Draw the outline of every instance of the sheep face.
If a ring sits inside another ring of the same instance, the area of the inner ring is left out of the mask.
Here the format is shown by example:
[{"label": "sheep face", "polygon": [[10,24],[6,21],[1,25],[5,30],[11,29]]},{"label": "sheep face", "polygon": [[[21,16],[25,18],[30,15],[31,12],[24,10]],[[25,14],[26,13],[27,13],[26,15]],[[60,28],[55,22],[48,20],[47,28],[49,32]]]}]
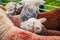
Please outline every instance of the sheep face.
[{"label": "sheep face", "polygon": [[18,3],[14,2],[9,2],[5,7],[7,10],[6,14],[11,14],[16,11],[21,7],[23,6]]},{"label": "sheep face", "polygon": [[41,33],[42,29],[43,26],[45,26],[41,24],[45,21],[46,21],[46,18],[37,19],[33,18],[30,18],[30,19],[24,22],[22,22],[20,27],[23,29],[30,31],[34,33]]}]

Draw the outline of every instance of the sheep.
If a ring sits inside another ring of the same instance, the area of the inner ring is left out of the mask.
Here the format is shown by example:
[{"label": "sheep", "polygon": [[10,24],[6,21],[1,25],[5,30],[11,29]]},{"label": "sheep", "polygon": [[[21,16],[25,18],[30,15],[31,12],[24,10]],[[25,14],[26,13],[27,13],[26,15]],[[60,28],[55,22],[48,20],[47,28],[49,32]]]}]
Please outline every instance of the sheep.
[{"label": "sheep", "polygon": [[[38,11],[39,13],[39,7],[41,0],[22,0],[22,2],[21,2],[23,6],[23,8],[20,15],[22,17],[23,21],[25,21],[29,19],[30,18],[36,18],[37,16]],[[32,4],[31,5],[31,3],[32,3]]]},{"label": "sheep", "polygon": [[[21,4],[22,2],[23,8],[21,12],[19,15],[16,15],[14,16],[12,15],[12,16],[8,16],[12,21],[15,24],[15,26],[18,26],[19,27],[19,25],[21,22],[19,23],[19,22],[17,22],[18,20],[17,19],[24,21],[28,20],[29,18],[36,18],[38,9],[39,10],[39,6],[41,2],[41,0],[35,0],[33,1],[33,0],[22,0]],[[12,5],[12,3],[8,3]],[[33,3],[33,4],[30,4],[30,3]],[[16,22],[15,20],[17,20]],[[12,6],[11,7],[13,8]],[[14,18],[12,19],[12,18]],[[7,6],[8,7],[8,6]],[[17,18],[18,17],[18,18]],[[16,18],[16,19],[15,18]],[[15,20],[14,20],[15,19]]]},{"label": "sheep", "polygon": [[[8,2],[6,6],[0,5],[0,7],[1,8],[0,11],[3,11],[3,14],[5,12],[5,14],[7,14],[8,17],[10,18],[10,20],[12,20],[13,23],[15,23],[15,25],[20,26],[19,22],[13,19],[17,19],[21,21],[19,17],[16,18],[16,16],[14,16],[15,18],[13,18],[13,15],[15,15],[16,12],[18,13],[16,15],[19,14],[21,11],[23,9],[21,7],[22,7],[22,5],[20,5],[18,3],[15,2],[9,2],[9,3]],[[17,9],[16,9],[17,11],[14,11],[15,5],[16,4],[16,7]],[[10,12],[12,12],[12,14]],[[8,16],[9,14],[10,16]],[[18,22],[17,24],[16,22]],[[18,11],[18,10],[20,10]],[[2,10],[3,9],[3,10]],[[13,12],[12,11],[13,11]],[[14,20],[14,21],[13,21]],[[18,25],[19,24],[19,25]]]},{"label": "sheep", "polygon": [[[47,29],[44,28],[43,26],[43,31],[41,33],[36,33],[40,35],[53,35],[54,34],[54,35],[59,35],[60,36],[60,32],[59,31],[51,30],[51,29],[48,31]],[[10,18],[13,22],[15,26],[17,26],[20,27],[21,23],[22,22],[21,19],[19,19],[19,17],[18,18],[15,16],[15,19],[14,16],[11,16],[11,18]],[[50,33],[50,32],[52,32]],[[13,19],[13,20],[12,19]],[[44,25],[45,26],[45,25]],[[53,29],[54,29],[54,28]],[[29,29],[28,29],[29,30]],[[33,31],[33,30],[32,31]],[[52,34],[51,34],[52,33]]]},{"label": "sheep", "polygon": [[41,24],[47,20],[46,18],[35,19],[37,18],[31,18],[26,21],[22,22],[20,28],[31,32],[34,33],[41,35],[47,36],[45,35],[50,36],[54,36],[52,35],[58,36],[56,35],[60,36],[60,32],[59,31],[51,30],[47,30],[43,24]]},{"label": "sheep", "polygon": [[43,17],[47,19],[48,20],[43,23],[43,26],[44,24],[46,28],[52,30],[50,29],[55,30],[56,30],[60,31],[60,8],[59,8],[46,12],[38,13],[37,19],[42,18],[43,18]]},{"label": "sheep", "polygon": [[27,31],[21,29],[16,27],[17,26],[14,26],[10,19],[4,14],[2,13],[4,12],[0,12],[0,40],[60,40],[60,36],[40,36]]},{"label": "sheep", "polygon": [[42,27],[43,27],[45,26],[41,24],[46,21],[46,18],[37,19],[35,18],[31,18],[26,21],[22,22],[20,28],[30,31],[34,33],[40,33],[42,31]]},{"label": "sheep", "polygon": [[[19,12],[18,13],[20,13],[19,15],[15,15],[14,16],[12,15],[12,16],[8,16],[14,24],[15,26],[18,26],[18,28],[20,23],[22,23],[19,20],[25,21],[28,20],[29,18],[36,18],[37,17],[37,14],[39,10],[39,5],[40,5],[40,3],[42,3],[43,1],[40,0],[34,0],[34,1],[33,0],[23,0],[21,2],[23,6],[23,8],[21,9],[21,14],[20,11],[18,10]],[[14,10],[15,6],[19,4],[16,4],[17,3],[11,2],[6,5],[7,10]],[[15,14],[16,12],[14,12],[12,14]],[[7,13],[11,13],[9,11]],[[15,3],[16,5],[14,6]],[[19,20],[17,20],[18,18]],[[17,20],[16,22],[15,20]],[[33,3],[31,4],[31,3]],[[14,19],[16,19],[14,20]],[[11,8],[10,8],[11,7]],[[19,9],[19,8],[18,9]],[[9,14],[10,15],[10,14]],[[17,22],[18,21],[18,22]],[[20,22],[20,23],[19,23]]]},{"label": "sheep", "polygon": [[7,11],[6,10],[6,14],[9,16],[10,15],[16,15],[20,14],[21,11],[23,7],[24,6],[19,4],[19,3],[14,2],[10,2],[6,4],[5,7]]}]

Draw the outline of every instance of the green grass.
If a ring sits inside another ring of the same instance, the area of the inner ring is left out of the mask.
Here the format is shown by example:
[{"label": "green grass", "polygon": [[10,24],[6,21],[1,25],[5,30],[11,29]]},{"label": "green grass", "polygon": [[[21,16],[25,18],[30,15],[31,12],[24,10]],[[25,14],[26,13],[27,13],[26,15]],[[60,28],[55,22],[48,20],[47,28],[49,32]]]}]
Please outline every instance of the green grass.
[{"label": "green grass", "polygon": [[[46,1],[45,5],[46,4],[53,6],[56,6],[60,7],[60,1],[54,0],[44,0]],[[53,7],[45,6],[44,8],[48,10],[52,10],[56,8]]]},{"label": "green grass", "polygon": [[[7,5],[5,4],[11,1],[11,0],[1,0],[2,1],[2,5]],[[20,1],[22,0],[12,0],[14,2],[22,3]]]}]

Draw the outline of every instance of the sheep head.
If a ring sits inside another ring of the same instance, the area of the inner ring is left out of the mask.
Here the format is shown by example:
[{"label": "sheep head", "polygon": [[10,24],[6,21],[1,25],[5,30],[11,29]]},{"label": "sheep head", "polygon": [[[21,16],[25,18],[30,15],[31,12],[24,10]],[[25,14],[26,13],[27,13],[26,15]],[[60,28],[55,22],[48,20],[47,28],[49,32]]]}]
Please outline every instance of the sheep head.
[{"label": "sheep head", "polygon": [[45,26],[41,24],[46,21],[46,18],[36,19],[34,18],[30,18],[30,19],[24,22],[22,22],[20,28],[30,31],[34,33],[41,33],[42,29],[42,28]]},{"label": "sheep head", "polygon": [[23,6],[18,3],[14,2],[11,2],[7,3],[5,7],[7,10],[6,14],[14,14],[12,15],[18,14],[15,12],[19,11],[20,7],[21,9],[22,7]]}]

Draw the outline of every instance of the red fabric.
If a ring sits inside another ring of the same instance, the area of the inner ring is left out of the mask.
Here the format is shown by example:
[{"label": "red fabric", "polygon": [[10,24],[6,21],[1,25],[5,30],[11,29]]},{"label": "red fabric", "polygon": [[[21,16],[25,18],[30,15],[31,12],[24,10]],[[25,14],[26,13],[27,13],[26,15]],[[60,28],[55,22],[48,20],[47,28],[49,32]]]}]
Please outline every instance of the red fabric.
[{"label": "red fabric", "polygon": [[60,40],[60,36],[40,36],[27,31],[14,27],[12,27],[10,31],[7,33],[6,34],[3,39],[4,40]]}]

